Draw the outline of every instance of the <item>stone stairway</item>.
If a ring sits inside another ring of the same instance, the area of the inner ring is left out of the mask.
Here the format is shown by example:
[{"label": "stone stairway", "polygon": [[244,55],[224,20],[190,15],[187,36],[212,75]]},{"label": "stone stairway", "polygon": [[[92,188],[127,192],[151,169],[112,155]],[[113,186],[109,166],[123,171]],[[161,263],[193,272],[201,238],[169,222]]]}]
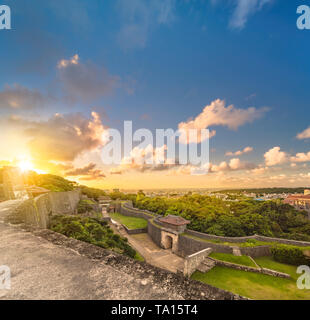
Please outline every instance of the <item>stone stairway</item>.
[{"label": "stone stairway", "polygon": [[232,247],[233,251],[233,255],[238,256],[242,256],[241,252],[239,247]]},{"label": "stone stairway", "polygon": [[212,260],[208,258],[204,258],[206,259],[197,267],[197,271],[199,271],[203,273],[205,273],[211,270],[215,265],[216,264],[215,261]]}]

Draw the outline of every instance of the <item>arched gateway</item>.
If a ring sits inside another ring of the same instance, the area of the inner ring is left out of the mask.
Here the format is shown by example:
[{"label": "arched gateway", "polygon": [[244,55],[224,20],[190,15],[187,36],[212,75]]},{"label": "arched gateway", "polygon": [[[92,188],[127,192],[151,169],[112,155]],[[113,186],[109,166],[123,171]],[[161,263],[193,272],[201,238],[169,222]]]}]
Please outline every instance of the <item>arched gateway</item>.
[{"label": "arched gateway", "polygon": [[160,218],[158,218],[158,220],[163,228],[161,230],[161,247],[165,249],[171,249],[173,253],[177,253],[178,251],[178,242],[179,234],[183,233],[185,231],[186,227],[186,226],[191,222],[179,216],[172,215],[168,215],[168,216]]}]

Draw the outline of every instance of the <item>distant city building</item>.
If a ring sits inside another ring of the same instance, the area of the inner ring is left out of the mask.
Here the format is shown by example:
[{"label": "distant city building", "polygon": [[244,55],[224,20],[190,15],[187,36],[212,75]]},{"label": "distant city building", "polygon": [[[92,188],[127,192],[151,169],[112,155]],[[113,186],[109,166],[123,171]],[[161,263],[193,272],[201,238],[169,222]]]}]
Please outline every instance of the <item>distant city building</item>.
[{"label": "distant city building", "polygon": [[310,190],[309,189],[305,189],[307,190],[304,190],[304,195],[310,195]]},{"label": "distant city building", "polygon": [[289,195],[283,202],[291,205],[296,208],[294,209],[300,210],[304,210],[309,212],[310,215],[310,194],[309,190],[305,190],[304,193],[305,194],[293,194]]}]

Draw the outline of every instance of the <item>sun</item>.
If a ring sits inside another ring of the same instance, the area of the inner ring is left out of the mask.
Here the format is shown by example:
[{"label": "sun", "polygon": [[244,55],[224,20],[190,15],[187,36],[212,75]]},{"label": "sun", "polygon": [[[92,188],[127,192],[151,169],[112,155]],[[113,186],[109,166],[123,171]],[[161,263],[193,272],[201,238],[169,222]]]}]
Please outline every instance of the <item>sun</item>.
[{"label": "sun", "polygon": [[18,165],[19,169],[23,172],[26,172],[32,170],[30,171],[35,171],[35,169],[33,167],[32,163],[28,160],[22,160],[20,161],[19,161]]},{"label": "sun", "polygon": [[43,170],[37,169],[34,166],[30,160],[24,157],[21,157],[19,161],[17,162],[17,166],[23,174],[24,173],[31,171],[36,172],[38,174],[47,174],[47,172]]}]

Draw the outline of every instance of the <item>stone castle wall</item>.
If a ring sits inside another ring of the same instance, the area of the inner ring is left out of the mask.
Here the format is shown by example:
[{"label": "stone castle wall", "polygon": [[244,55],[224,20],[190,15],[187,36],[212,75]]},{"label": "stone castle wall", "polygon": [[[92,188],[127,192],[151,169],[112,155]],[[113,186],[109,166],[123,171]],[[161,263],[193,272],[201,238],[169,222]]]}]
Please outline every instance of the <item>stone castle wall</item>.
[{"label": "stone castle wall", "polygon": [[256,239],[256,236],[240,237],[230,237],[218,236],[204,233],[195,231],[193,230],[187,230],[186,233],[187,233],[196,237],[197,237],[208,240],[214,240],[224,242],[241,243],[245,242],[250,239]]},{"label": "stone castle wall", "polygon": [[151,220],[148,220],[148,224],[147,231],[149,235],[155,244],[157,244],[157,246],[161,247],[161,226],[158,225]]},{"label": "stone castle wall", "polygon": [[153,218],[159,216],[147,210],[142,210],[135,208],[131,206],[127,203],[123,203],[125,204],[120,204],[117,208],[122,215],[141,218],[148,220],[153,219]]},{"label": "stone castle wall", "polygon": [[184,263],[184,275],[189,277],[196,271],[198,266],[204,261],[206,257],[208,257],[212,250],[213,249],[209,248],[193,254],[186,257]]},{"label": "stone castle wall", "polygon": [[259,273],[276,277],[285,278],[286,278],[288,279],[292,277],[288,274],[273,270],[272,270],[265,268],[259,268],[261,267],[256,268],[243,265],[236,264],[220,260],[219,260],[209,257],[209,259],[214,261],[218,267],[219,266],[226,267],[244,271],[249,272]]},{"label": "stone castle wall", "polygon": [[267,242],[274,242],[282,244],[294,245],[299,246],[310,246],[310,242],[293,240],[284,239],[278,238],[274,238],[257,235],[242,237],[226,237],[213,235],[199,232],[191,230],[187,230],[186,233],[187,233],[196,237],[197,237],[208,240],[216,240],[224,242],[235,243],[243,243],[248,241],[249,240],[253,239],[258,241]]},{"label": "stone castle wall", "polygon": [[240,251],[242,255],[247,255],[253,257],[253,258],[265,256],[271,256],[270,246],[266,245],[266,246],[247,247],[240,247]]},{"label": "stone castle wall", "polygon": [[232,254],[233,250],[230,246],[212,243],[210,242],[206,242],[202,240],[198,240],[182,235],[179,236],[178,245],[179,255],[183,257],[185,257],[208,248],[210,248],[215,252],[225,253]]},{"label": "stone castle wall", "polygon": [[21,203],[15,211],[11,216],[11,220],[16,223],[24,223],[42,228],[47,228],[49,224],[50,218],[52,215],[63,214],[72,214],[76,213],[76,209],[80,199],[80,191],[71,191],[67,192],[53,192],[42,195],[32,199],[27,200]]}]

